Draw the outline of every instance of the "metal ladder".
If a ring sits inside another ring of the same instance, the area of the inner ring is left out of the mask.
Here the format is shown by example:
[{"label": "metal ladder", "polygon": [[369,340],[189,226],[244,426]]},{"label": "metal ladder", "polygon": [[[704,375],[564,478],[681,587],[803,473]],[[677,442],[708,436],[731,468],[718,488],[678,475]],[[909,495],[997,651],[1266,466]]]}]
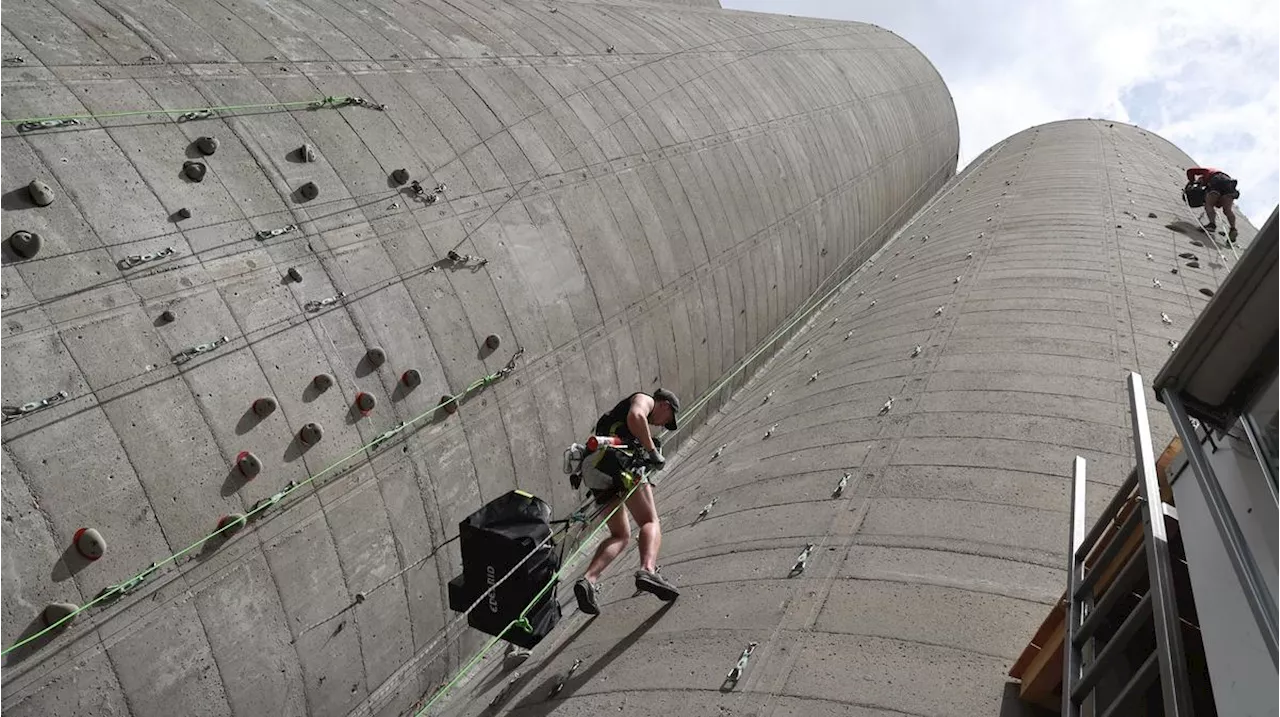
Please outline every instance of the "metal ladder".
[{"label": "metal ladder", "polygon": [[[1131,372],[1128,379],[1130,411],[1137,464],[1087,535],[1085,531],[1085,458],[1075,457],[1069,551],[1069,567],[1063,661],[1062,706],[1063,717],[1112,717],[1133,713],[1126,709],[1134,698],[1143,694],[1158,675],[1160,682],[1165,717],[1189,717],[1192,713],[1192,702],[1175,591],[1166,524],[1167,519],[1177,520],[1176,510],[1161,498],[1141,375]],[[1127,682],[1109,700],[1096,693],[1100,679],[1117,666],[1116,659],[1133,641],[1150,617],[1155,631],[1155,648]],[[1149,588],[1108,640],[1099,636],[1099,627],[1110,618],[1120,618],[1121,599],[1132,592],[1133,584],[1141,579],[1145,567]],[[1115,575],[1110,585],[1094,599],[1100,573],[1116,560],[1125,541],[1137,530],[1141,530],[1142,546]],[[1085,561],[1117,517],[1136,484],[1139,491],[1137,509],[1131,511],[1089,568]]]}]

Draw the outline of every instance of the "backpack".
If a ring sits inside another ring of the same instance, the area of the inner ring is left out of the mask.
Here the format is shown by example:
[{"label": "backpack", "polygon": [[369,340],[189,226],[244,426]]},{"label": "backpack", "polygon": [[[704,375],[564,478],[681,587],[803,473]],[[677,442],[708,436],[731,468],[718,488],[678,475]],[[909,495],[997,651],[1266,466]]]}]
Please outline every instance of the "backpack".
[{"label": "backpack", "polygon": [[1188,182],[1183,191],[1185,200],[1190,208],[1198,208],[1204,206],[1207,187],[1193,182]]}]

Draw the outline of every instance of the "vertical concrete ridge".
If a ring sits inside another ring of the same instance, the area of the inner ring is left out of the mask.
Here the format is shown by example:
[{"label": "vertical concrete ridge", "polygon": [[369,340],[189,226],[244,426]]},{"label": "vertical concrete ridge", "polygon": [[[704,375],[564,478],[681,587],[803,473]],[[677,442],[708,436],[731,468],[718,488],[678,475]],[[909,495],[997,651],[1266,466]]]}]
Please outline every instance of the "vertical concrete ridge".
[{"label": "vertical concrete ridge", "polygon": [[[953,175],[958,139],[954,107],[939,75],[919,52],[892,34],[867,25],[724,11],[713,2],[414,2],[198,3],[157,0],[127,7],[23,1],[4,8],[2,85],[6,120],[75,115],[79,123],[30,129],[4,124],[3,215],[8,226],[41,235],[40,252],[27,258],[2,250],[4,406],[49,405],[4,423],[4,644],[37,632],[40,610],[51,601],[85,602],[211,533],[221,517],[244,512],[325,470],[237,535],[196,545],[116,602],[90,608],[58,635],[5,656],[3,711],[15,715],[344,715],[378,699],[376,714],[400,714],[471,656],[481,637],[442,635],[450,619],[444,583],[459,569],[455,524],[485,501],[517,486],[549,499],[559,514],[578,504],[559,471],[560,452],[624,393],[667,386],[693,401],[749,356],[755,358],[707,405],[703,421],[773,353],[755,351],[805,306],[872,254]],[[513,374],[474,393],[453,417],[432,411],[440,399],[502,369],[520,348]],[[102,531],[108,549],[93,563],[67,557],[72,534],[86,524]],[[48,182],[56,202],[35,208],[24,189],[33,178]],[[365,448],[399,423],[429,414],[379,449]],[[363,97],[365,105],[301,107],[323,97]],[[235,465],[243,450],[264,466],[251,481]],[[304,444],[299,431],[312,422],[324,426],[319,443]],[[367,416],[354,405],[361,392],[377,401]],[[261,417],[250,406],[271,397],[277,408]],[[199,182],[184,172],[186,161],[206,166]],[[216,111],[179,122],[174,109]],[[197,148],[202,136],[219,140],[212,155]],[[409,368],[422,377],[416,388],[400,383]],[[324,391],[311,384],[318,373],[334,378]],[[423,191],[394,179],[403,168]]]}]

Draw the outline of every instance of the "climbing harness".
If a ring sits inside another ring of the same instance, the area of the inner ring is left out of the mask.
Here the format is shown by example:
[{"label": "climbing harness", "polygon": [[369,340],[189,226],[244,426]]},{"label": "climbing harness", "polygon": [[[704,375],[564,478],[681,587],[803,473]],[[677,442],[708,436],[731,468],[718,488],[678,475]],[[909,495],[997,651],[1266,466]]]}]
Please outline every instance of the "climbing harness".
[{"label": "climbing harness", "polygon": [[197,356],[211,351],[229,342],[228,336],[223,336],[210,342],[201,344],[185,349],[172,357],[173,364],[181,365],[189,361]]}]

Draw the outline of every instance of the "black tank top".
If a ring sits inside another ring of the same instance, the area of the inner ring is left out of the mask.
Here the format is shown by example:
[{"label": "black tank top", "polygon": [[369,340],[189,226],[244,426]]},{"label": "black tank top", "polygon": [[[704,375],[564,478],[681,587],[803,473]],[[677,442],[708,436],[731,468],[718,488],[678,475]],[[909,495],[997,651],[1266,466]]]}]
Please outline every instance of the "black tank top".
[{"label": "black tank top", "polygon": [[618,436],[629,442],[636,443],[638,439],[629,428],[627,420],[633,398],[637,395],[650,395],[638,392],[628,396],[599,418],[594,429],[594,435],[601,435]]}]

